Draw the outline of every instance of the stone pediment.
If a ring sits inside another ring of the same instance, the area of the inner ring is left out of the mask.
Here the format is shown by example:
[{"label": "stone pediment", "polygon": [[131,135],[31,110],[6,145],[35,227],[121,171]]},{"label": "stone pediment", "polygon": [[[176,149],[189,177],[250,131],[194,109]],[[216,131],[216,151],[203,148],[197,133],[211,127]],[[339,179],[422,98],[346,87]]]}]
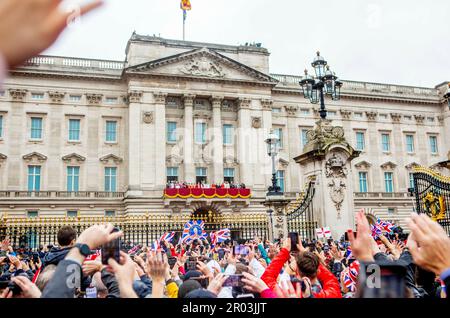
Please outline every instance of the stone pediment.
[{"label": "stone pediment", "polygon": [[413,162],[409,164],[404,167],[408,170],[411,170],[415,168],[415,167],[419,167],[421,165],[417,164],[419,163]]},{"label": "stone pediment", "polygon": [[112,161],[113,162],[116,164],[119,164],[123,162],[123,159],[113,154],[110,154],[105,156],[101,158],[100,157],[100,161],[104,163],[105,164],[107,164]]},{"label": "stone pediment", "polygon": [[389,161],[390,162],[387,162],[381,165],[380,167],[385,170],[394,170],[397,166],[398,165],[394,163]]},{"label": "stone pediment", "polygon": [[253,82],[263,82],[275,85],[279,82],[270,76],[208,48],[203,48],[186,52],[141,64],[129,67],[124,71],[129,74],[176,76],[177,77],[191,77],[207,79],[240,81]]},{"label": "stone pediment", "polygon": [[23,159],[28,162],[31,162],[35,160],[37,162],[41,163],[46,161],[47,159],[47,157],[46,156],[41,154],[37,152],[34,152],[23,156]]},{"label": "stone pediment", "polygon": [[71,154],[63,157],[62,156],[62,160],[67,163],[76,162],[81,163],[85,161],[86,159],[86,158],[78,154],[74,153]]},{"label": "stone pediment", "polygon": [[368,162],[366,161],[362,161],[356,164],[355,165],[356,168],[359,169],[369,169],[372,165]]}]

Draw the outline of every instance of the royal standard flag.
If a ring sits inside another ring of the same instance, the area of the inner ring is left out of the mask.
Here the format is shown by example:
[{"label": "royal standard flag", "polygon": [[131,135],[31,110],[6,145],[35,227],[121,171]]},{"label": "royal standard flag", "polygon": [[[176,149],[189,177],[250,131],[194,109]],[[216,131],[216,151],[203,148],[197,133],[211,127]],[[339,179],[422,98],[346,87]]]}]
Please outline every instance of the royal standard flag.
[{"label": "royal standard flag", "polygon": [[190,1],[191,0],[181,0],[181,1],[180,5],[182,10],[186,11],[190,11],[192,8]]}]

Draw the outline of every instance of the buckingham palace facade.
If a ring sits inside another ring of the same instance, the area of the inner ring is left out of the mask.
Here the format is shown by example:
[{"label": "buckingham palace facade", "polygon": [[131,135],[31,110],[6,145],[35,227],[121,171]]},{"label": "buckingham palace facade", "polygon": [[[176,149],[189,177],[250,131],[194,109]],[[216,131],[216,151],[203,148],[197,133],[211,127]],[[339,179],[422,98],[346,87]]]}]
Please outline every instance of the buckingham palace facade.
[{"label": "buckingham palace facade", "polygon": [[[265,140],[271,131],[279,136],[281,152],[277,159],[279,183],[287,197],[294,199],[304,190],[305,183],[300,166],[293,159],[302,153],[308,130],[312,129],[319,117],[317,106],[304,99],[299,83],[302,77],[269,73],[269,51],[257,45],[233,46],[180,41],[133,34],[127,45],[125,62],[50,56],[39,56],[29,60],[27,64],[13,71],[0,91],[0,212],[3,218],[54,218],[135,216],[153,214],[166,216],[207,211],[223,215],[246,216],[266,215],[266,208],[262,205],[271,179],[271,161],[266,152]],[[344,128],[346,138],[361,155],[352,162],[355,209],[371,209],[381,217],[402,222],[412,210],[413,202],[408,193],[411,183],[411,172],[415,165],[431,167],[447,159],[450,151],[450,111],[443,99],[449,85],[445,83],[429,88],[351,81],[344,81],[340,101],[327,100],[328,116],[334,124]],[[166,183],[173,180],[191,183],[202,181],[212,184],[227,181],[243,184],[251,191],[251,196],[206,198],[169,198],[164,196]]]}]

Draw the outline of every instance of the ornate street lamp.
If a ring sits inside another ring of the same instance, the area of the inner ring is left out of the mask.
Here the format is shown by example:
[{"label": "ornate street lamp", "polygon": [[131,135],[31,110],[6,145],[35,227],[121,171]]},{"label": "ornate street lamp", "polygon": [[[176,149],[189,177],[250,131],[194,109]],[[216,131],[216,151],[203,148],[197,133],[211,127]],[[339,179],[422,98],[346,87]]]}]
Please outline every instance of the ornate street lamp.
[{"label": "ornate street lamp", "polygon": [[270,157],[271,157],[272,161],[272,185],[267,189],[269,190],[268,195],[282,195],[281,189],[277,184],[276,167],[276,163],[275,159],[279,152],[279,140],[278,136],[273,133],[273,131],[272,130],[268,137],[265,141],[267,145],[267,152]]},{"label": "ornate street lamp", "polygon": [[302,88],[304,97],[310,100],[311,103],[316,104],[320,102],[321,107],[319,112],[322,119],[326,119],[327,115],[327,111],[325,105],[325,95],[330,96],[334,101],[340,100],[340,94],[343,83],[339,80],[335,73],[331,71],[327,61],[317,51],[317,55],[312,64],[316,75],[315,79],[309,75],[307,70],[305,70],[305,77],[300,81],[300,85]]}]

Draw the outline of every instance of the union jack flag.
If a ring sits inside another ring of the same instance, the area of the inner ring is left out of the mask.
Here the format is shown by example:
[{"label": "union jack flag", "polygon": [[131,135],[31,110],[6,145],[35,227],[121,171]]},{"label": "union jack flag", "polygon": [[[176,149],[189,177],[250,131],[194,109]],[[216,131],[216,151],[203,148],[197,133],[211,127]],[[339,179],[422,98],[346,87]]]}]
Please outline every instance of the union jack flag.
[{"label": "union jack flag", "polygon": [[382,221],[382,220],[378,218],[375,224],[371,226],[372,233],[372,237],[377,238],[384,233],[392,233],[393,230],[396,226],[390,222],[386,221]]},{"label": "union jack flag", "polygon": [[360,263],[357,261],[353,261],[355,262],[352,262],[347,270],[345,270],[344,275],[344,284],[348,289],[349,291],[354,292],[356,291],[356,285],[358,278],[360,267]]},{"label": "union jack flag", "polygon": [[127,252],[129,255],[135,254],[140,248],[140,245],[137,245],[135,246]]},{"label": "union jack flag", "polygon": [[351,248],[352,247],[348,246],[345,254],[345,258],[348,259],[354,258],[352,252]]},{"label": "union jack flag", "polygon": [[156,240],[152,243],[152,244],[150,248],[151,248],[152,251],[158,251],[156,250],[160,249],[160,241]]},{"label": "union jack flag", "polygon": [[167,232],[163,234],[159,240],[160,242],[163,241],[172,242],[172,241],[175,236],[175,231],[171,231],[173,232]]},{"label": "union jack flag", "polygon": [[206,239],[208,235],[204,229],[205,223],[201,220],[194,221],[192,220],[188,222],[187,222],[184,227],[181,239],[183,243],[189,244],[193,241],[197,239]]},{"label": "union jack flag", "polygon": [[226,241],[230,239],[231,235],[231,233],[230,229],[226,228],[228,229],[224,229],[214,232],[214,231],[210,233],[211,243],[214,247],[217,243],[221,243]]}]

